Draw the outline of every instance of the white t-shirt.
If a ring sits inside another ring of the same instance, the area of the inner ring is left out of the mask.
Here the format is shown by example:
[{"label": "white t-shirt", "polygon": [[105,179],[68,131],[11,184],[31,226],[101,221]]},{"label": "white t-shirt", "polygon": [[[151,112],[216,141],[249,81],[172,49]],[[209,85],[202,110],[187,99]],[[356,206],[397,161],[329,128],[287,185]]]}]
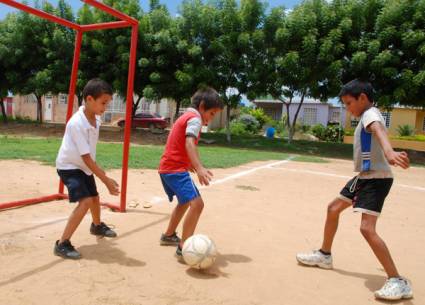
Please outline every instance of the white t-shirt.
[{"label": "white t-shirt", "polygon": [[96,115],[96,127],[92,126],[85,115],[84,112],[85,107],[81,106],[77,112],[73,115],[67,124],[62,142],[56,161],[56,165],[57,169],[62,170],[79,169],[83,171],[88,175],[93,175],[92,171],[85,164],[81,156],[84,155],[89,154],[94,161],[96,158],[96,145],[98,140],[101,121],[100,117]]},{"label": "white t-shirt", "polygon": [[[380,112],[376,107],[371,107],[363,113],[355,131],[354,138],[354,159],[355,171],[360,173],[359,176],[364,179],[381,178],[391,178],[393,177],[391,169],[389,164],[385,157],[384,153],[378,140],[375,135],[371,133],[367,128],[374,122],[378,122],[385,127],[385,121]],[[370,149],[362,151],[362,141],[369,141]],[[370,160],[369,169],[365,169],[364,161],[365,159]]]}]

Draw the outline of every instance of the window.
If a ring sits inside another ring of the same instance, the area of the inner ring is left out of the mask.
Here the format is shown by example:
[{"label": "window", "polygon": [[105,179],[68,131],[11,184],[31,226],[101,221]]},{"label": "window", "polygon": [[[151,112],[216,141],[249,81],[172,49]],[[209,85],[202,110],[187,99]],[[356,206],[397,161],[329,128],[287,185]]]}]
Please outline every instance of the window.
[{"label": "window", "polygon": [[304,108],[303,113],[303,123],[306,125],[315,125],[317,122],[317,109],[315,108]]},{"label": "window", "polygon": [[360,121],[356,118],[351,118],[351,127],[353,128],[357,127],[357,126],[359,122]]},{"label": "window", "polygon": [[112,119],[112,113],[108,112],[105,112],[103,121],[106,123],[111,123]]},{"label": "window", "polygon": [[67,100],[68,96],[67,94],[61,94],[63,93],[59,94],[58,99],[58,103],[61,104],[67,104]]},{"label": "window", "polygon": [[37,99],[34,94],[30,94],[30,95],[23,96],[24,103],[37,103]]},{"label": "window", "polygon": [[340,120],[340,112],[338,111],[333,111],[331,117],[331,122],[339,122]]},{"label": "window", "polygon": [[382,115],[385,121],[385,125],[387,129],[388,128],[390,127],[391,117],[391,112],[383,112]]}]

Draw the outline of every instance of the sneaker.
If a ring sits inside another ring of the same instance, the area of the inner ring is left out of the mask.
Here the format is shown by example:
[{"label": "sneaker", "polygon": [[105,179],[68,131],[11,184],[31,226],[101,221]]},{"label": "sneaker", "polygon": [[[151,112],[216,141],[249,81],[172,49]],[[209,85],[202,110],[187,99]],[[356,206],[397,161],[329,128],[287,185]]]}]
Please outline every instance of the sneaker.
[{"label": "sneaker", "polygon": [[175,246],[179,245],[179,244],[181,240],[177,235],[176,231],[175,233],[174,233],[170,236],[168,236],[164,234],[161,235],[160,241],[160,245],[165,246]]},{"label": "sneaker", "polygon": [[180,245],[178,245],[176,249],[175,256],[179,262],[180,262],[184,263],[184,259],[182,253],[182,249]]},{"label": "sneaker", "polygon": [[381,299],[389,300],[393,300],[408,299],[413,297],[413,294],[410,282],[404,278],[401,277],[397,278],[388,278],[383,287],[379,290],[375,291],[375,297]]},{"label": "sneaker", "polygon": [[296,258],[298,262],[304,265],[312,266],[316,266],[320,268],[327,269],[331,269],[333,268],[332,257],[331,255],[326,255],[322,253],[318,250],[314,250],[313,252],[304,254],[305,253],[300,253],[296,255]]},{"label": "sneaker", "polygon": [[81,254],[76,250],[69,240],[66,240],[61,243],[60,244],[58,239],[55,244],[54,250],[54,254],[61,257],[69,259],[79,259],[81,258]]},{"label": "sneaker", "polygon": [[98,225],[94,225],[96,224],[92,223],[90,229],[90,233],[97,236],[110,237],[112,238],[117,236],[117,233],[107,226],[105,223],[102,222]]}]

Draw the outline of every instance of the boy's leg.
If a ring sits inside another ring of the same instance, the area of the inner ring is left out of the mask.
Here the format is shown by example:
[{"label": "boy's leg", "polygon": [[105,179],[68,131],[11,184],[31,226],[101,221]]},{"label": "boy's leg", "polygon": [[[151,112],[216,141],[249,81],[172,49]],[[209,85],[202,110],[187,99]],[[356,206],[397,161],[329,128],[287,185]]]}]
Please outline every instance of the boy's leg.
[{"label": "boy's leg", "polygon": [[100,200],[99,196],[92,197],[93,199],[91,206],[90,204],[90,209],[92,217],[92,222],[96,225],[100,225],[101,221],[101,216],[100,218],[101,213],[100,204]]},{"label": "boy's leg", "polygon": [[176,229],[180,222],[190,205],[190,203],[185,203],[187,204],[177,204],[177,205],[173,211],[166,231],[164,234],[167,236],[172,236],[176,231]]},{"label": "boy's leg", "polygon": [[182,246],[185,240],[194,234],[198,221],[203,209],[204,205],[204,203],[201,197],[200,196],[187,203],[190,204],[190,208],[185,218],[183,226],[183,230],[182,239],[180,243],[180,246]]},{"label": "boy's leg", "polygon": [[395,277],[399,277],[399,274],[393,261],[389,251],[385,243],[376,232],[376,224],[378,217],[376,216],[363,213],[362,216],[360,231],[372,249],[374,253],[383,267],[389,278]]},{"label": "boy's leg", "polygon": [[100,199],[98,195],[90,198],[93,198],[91,205],[90,204],[90,209],[92,217],[92,223],[90,227],[90,233],[97,236],[108,237],[116,237],[117,233],[107,226],[105,223],[101,222],[101,218]]},{"label": "boy's leg", "polygon": [[351,206],[352,204],[339,198],[338,197],[328,205],[327,216],[324,229],[323,242],[321,248],[322,251],[326,253],[331,253],[332,244],[338,227],[339,220],[339,216],[341,212]]},{"label": "boy's leg", "polygon": [[337,198],[328,205],[326,223],[325,223],[322,246],[320,250],[315,250],[309,253],[298,253],[296,256],[297,261],[302,264],[312,266],[317,266],[321,268],[328,269],[332,269],[333,267],[331,252],[332,244],[338,227],[339,217],[340,213],[347,208],[351,206],[351,202],[349,202],[348,198],[344,200],[340,198]]},{"label": "boy's leg", "polygon": [[69,218],[66,226],[61,238],[59,242],[60,243],[64,242],[65,240],[69,240],[83,219],[92,203],[93,199],[92,197],[87,197],[80,200],[77,206],[71,214]]}]

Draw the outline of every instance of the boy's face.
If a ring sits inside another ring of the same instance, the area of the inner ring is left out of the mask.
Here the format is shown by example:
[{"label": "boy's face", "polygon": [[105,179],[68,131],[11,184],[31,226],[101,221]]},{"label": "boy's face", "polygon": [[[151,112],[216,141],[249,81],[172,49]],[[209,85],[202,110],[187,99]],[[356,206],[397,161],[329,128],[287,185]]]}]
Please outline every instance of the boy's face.
[{"label": "boy's face", "polygon": [[208,125],[213,119],[216,114],[222,111],[222,109],[218,108],[212,108],[205,111],[203,105],[202,102],[199,108],[199,111],[201,115],[202,119],[204,125]]},{"label": "boy's face", "polygon": [[341,97],[341,99],[349,112],[354,116],[356,117],[360,117],[363,112],[370,107],[371,103],[369,101],[368,97],[363,93],[357,98],[356,98],[350,95],[346,95]]},{"label": "boy's face", "polygon": [[105,112],[108,105],[112,99],[112,96],[108,94],[102,94],[102,95],[95,99],[92,96],[88,96],[86,100],[86,107],[88,107],[90,111],[91,111],[97,115],[101,116]]}]

